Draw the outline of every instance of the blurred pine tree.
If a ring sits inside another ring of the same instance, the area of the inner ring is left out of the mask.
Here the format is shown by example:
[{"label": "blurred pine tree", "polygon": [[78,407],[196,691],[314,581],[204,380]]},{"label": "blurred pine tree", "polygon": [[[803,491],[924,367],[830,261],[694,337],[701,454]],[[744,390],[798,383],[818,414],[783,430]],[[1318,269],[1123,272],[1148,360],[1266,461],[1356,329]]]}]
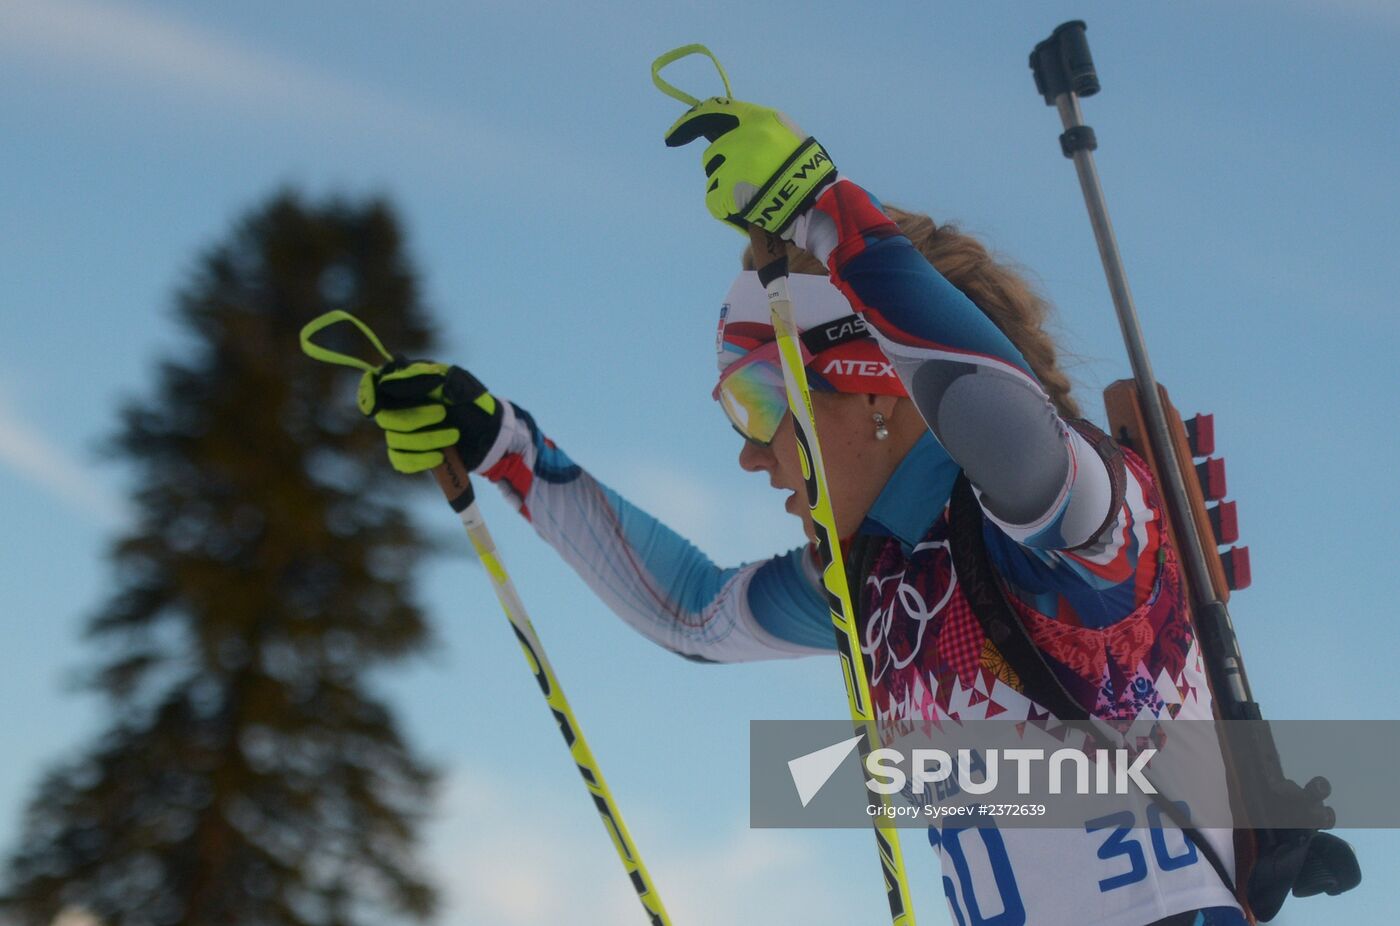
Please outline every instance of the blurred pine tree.
[{"label": "blurred pine tree", "polygon": [[[428,634],[410,583],[423,543],[397,504],[406,483],[387,466],[377,429],[362,426],[345,372],[304,358],[296,342],[300,326],[322,311],[346,307],[365,319],[388,343],[417,357],[432,352],[427,310],[422,306],[397,220],[385,201],[308,203],[286,191],[254,211],[201,259],[176,304],[188,347],[161,364],[153,396],[125,407],[112,450],[135,467],[137,524],[114,545],[114,594],[89,623],[89,638],[102,652],[90,682],[111,703],[111,727],[77,760],[49,772],[37,789],[9,864],[3,907],[21,924],[49,924],[60,912],[81,910],[107,926],[244,924],[332,926],[427,918],[435,897],[415,858],[416,828],[426,811],[434,775],[403,741],[391,712],[367,689],[367,672],[424,648]],[[334,343],[339,326],[320,340],[347,352],[362,345]]]}]

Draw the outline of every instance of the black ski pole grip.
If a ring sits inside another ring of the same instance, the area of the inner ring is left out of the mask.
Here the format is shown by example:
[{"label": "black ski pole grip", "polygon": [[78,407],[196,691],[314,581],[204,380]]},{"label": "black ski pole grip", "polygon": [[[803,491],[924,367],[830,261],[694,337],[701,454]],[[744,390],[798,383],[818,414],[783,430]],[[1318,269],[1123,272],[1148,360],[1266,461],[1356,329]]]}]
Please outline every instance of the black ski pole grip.
[{"label": "black ski pole grip", "polygon": [[1035,80],[1037,91],[1042,94],[1047,105],[1054,106],[1057,97],[1065,93],[1072,93],[1083,98],[1099,92],[1100,86],[1087,42],[1086,25],[1081,19],[1060,24],[1049,37],[1037,44],[1030,55],[1030,64]]}]

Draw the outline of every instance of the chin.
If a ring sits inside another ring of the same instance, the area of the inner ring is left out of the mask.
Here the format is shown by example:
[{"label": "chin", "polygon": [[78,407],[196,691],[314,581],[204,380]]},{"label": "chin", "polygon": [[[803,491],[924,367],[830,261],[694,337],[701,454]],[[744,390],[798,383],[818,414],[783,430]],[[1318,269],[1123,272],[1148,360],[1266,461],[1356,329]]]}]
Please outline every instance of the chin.
[{"label": "chin", "polygon": [[800,500],[797,493],[792,493],[784,502],[784,510],[802,522],[803,530],[808,540],[814,542],[816,538],[814,524],[810,509],[805,503],[805,499]]}]

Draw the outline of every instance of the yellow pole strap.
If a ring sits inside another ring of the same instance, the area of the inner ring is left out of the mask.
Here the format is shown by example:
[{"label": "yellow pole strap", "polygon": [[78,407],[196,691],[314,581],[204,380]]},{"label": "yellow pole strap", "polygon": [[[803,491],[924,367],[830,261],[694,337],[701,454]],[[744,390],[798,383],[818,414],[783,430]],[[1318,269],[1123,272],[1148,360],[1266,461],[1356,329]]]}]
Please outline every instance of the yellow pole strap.
[{"label": "yellow pole strap", "polygon": [[370,372],[378,370],[382,364],[372,365],[355,357],[329,350],[314,343],[314,335],[338,323],[349,322],[359,329],[371,343],[385,361],[392,361],[392,357],[369,326],[350,313],[340,310],[335,310],[319,316],[306,324],[300,331],[300,343],[303,351],[307,356],[320,361]]},{"label": "yellow pole strap", "polygon": [[652,65],[652,79],[655,86],[663,93],[683,103],[689,108],[700,104],[701,100],[681,90],[663,79],[660,75],[661,70],[671,63],[686,57],[697,54],[707,56],[714,64],[723,84],[725,98],[732,98],[732,93],[726,73],[718,60],[708,48],[699,44],[688,44],[672,50],[656,58]]}]

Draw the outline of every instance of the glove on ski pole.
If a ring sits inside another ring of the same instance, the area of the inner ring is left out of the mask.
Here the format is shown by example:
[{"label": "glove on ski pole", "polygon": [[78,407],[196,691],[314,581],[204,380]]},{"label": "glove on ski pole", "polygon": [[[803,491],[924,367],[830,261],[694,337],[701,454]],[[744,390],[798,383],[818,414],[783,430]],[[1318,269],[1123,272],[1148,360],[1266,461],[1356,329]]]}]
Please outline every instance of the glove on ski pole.
[{"label": "glove on ski pole", "polygon": [[[834,165],[819,144],[774,110],[721,97],[700,102],[663,81],[658,74],[665,65],[690,54],[707,54],[714,62],[729,94],[728,80],[715,57],[704,46],[691,45],[668,52],[653,63],[653,79],[660,90],[692,106],[667,132],[666,144],[675,148],[703,136],[712,142],[701,161],[710,179],[705,203],[713,216],[749,231],[759,278],[766,288],[798,444],[809,474],[806,484],[827,597],[843,670],[852,722],[863,736],[860,745],[862,759],[880,745],[861,643],[817,436],[805,366],[788,292],[786,249],[779,237],[836,177]],[[872,818],[893,924],[912,926],[914,917],[898,834],[888,816]]]},{"label": "glove on ski pole", "polygon": [[467,470],[476,471],[500,433],[502,414],[499,403],[473,375],[459,367],[423,361],[407,362],[395,360],[378,369],[363,372],[358,393],[359,409],[385,431],[389,459],[397,471],[410,474],[434,469],[444,463],[443,450],[455,448]]},{"label": "glove on ski pole", "polygon": [[[405,473],[431,469],[450,504],[459,514],[534,675],[644,909],[650,926],[669,926],[670,921],[608,787],[551,666],[521,600],[496,551],[495,545],[477,506],[467,473],[482,461],[500,428],[500,405],[474,377],[459,368],[424,362],[406,363],[391,356],[367,325],[347,312],[333,311],[314,319],[300,331],[302,349],[311,358],[363,370],[357,401],[361,410],[387,430],[392,464]],[[354,324],[388,362],[380,367],[314,344],[313,335],[341,321]]]},{"label": "glove on ski pole", "polygon": [[[770,108],[729,98],[729,84],[717,60],[703,46],[687,46],[661,56],[653,66],[653,79],[662,91],[692,106],[667,131],[665,140],[668,147],[684,146],[702,136],[711,142],[701,156],[707,179],[706,205],[712,216],[742,229],[753,227],[782,236],[797,218],[836,177],[836,169],[825,149],[812,136],[806,136],[787,115]],[[710,55],[725,82],[726,96],[711,98],[702,102],[674,88],[658,77],[662,66],[694,52]]]}]

